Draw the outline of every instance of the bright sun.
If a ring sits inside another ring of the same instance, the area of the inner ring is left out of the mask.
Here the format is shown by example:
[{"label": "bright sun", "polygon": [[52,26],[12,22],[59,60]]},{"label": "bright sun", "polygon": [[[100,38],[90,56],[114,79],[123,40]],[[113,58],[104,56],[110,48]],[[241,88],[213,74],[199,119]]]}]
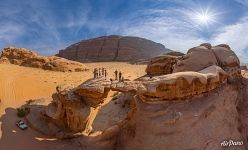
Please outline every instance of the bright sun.
[{"label": "bright sun", "polygon": [[193,21],[195,25],[199,27],[202,26],[208,27],[210,25],[216,22],[217,22],[217,14],[213,12],[215,11],[210,11],[210,9],[201,9],[197,11],[195,11],[195,10],[191,12],[187,13],[187,14],[192,21]]},{"label": "bright sun", "polygon": [[201,13],[197,12],[196,13],[194,17],[194,18],[199,24],[203,24],[207,25],[215,21],[214,19],[215,19],[213,14],[211,14],[207,12],[199,12]]},{"label": "bright sun", "polygon": [[209,22],[211,19],[209,15],[207,14],[197,14],[196,19],[200,21],[200,22],[205,24]]}]

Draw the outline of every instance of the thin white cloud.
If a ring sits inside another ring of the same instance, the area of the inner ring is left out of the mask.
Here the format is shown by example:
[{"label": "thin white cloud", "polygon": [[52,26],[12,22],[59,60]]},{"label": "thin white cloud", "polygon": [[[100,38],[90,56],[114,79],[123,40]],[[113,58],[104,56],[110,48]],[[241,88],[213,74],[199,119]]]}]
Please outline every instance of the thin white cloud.
[{"label": "thin white cloud", "polygon": [[[215,45],[224,43],[229,44],[236,53],[240,58],[242,62],[248,62],[248,33],[247,35],[248,27],[248,17],[244,17],[236,23],[230,25],[226,25],[218,23],[218,26],[212,27],[211,32],[209,37],[207,37],[202,33],[198,30],[203,30],[196,25],[190,19],[187,12],[190,11],[185,8],[180,8],[180,10],[176,9],[151,9],[144,12],[141,11],[135,16],[130,17],[129,21],[121,21],[122,25],[114,31],[119,31],[121,34],[134,36],[138,36],[150,39],[163,44],[168,48],[179,51],[186,52],[190,48],[198,45],[205,42],[209,42]],[[222,15],[220,13],[216,15]]]},{"label": "thin white cloud", "polygon": [[234,0],[237,2],[245,6],[248,6],[248,0]]},{"label": "thin white cloud", "polygon": [[63,39],[64,37],[62,32],[61,34],[61,29],[64,29],[70,32],[70,36],[76,35],[82,26],[86,24],[88,19],[87,16],[91,7],[86,5],[87,1],[83,1],[79,3],[73,10],[62,9],[62,13],[54,13],[59,10],[53,10],[51,6],[51,1],[45,0],[41,1],[37,1],[29,0],[22,2],[17,2],[10,0],[9,1],[5,0],[0,7],[0,46],[2,48],[10,45],[20,47],[26,47],[31,49],[36,50],[43,54],[47,54],[47,55],[56,53],[60,49],[64,47],[68,46],[69,43]]},{"label": "thin white cloud", "polygon": [[179,51],[186,52],[190,48],[197,45],[207,41],[205,38],[198,34],[199,29],[194,26],[193,23],[181,10],[173,8],[174,9],[153,9],[142,11],[138,11],[137,15],[130,17],[129,15],[129,20],[125,19],[121,21],[122,25],[116,30],[121,34],[133,36],[138,36],[153,40],[160,43],[164,44],[168,48]]},{"label": "thin white cloud", "polygon": [[211,38],[212,43],[216,44],[225,43],[230,45],[232,49],[233,49],[243,62],[248,62],[248,55],[247,57],[248,51],[248,33],[247,35],[248,27],[248,17],[244,17],[238,22],[234,24],[223,27],[220,31]]},{"label": "thin white cloud", "polygon": [[19,36],[23,34],[23,30],[22,26],[21,26],[17,24],[15,24],[11,22],[4,22],[6,23],[0,22],[0,41],[4,46],[8,46],[13,45],[13,42],[17,40]]}]

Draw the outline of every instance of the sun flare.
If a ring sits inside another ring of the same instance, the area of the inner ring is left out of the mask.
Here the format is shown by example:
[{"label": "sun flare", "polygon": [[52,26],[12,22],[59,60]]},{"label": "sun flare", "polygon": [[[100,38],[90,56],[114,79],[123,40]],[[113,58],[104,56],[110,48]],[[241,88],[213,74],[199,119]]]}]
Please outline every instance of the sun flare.
[{"label": "sun flare", "polygon": [[207,14],[198,14],[196,17],[196,19],[200,21],[202,23],[208,23],[211,19],[211,17]]},{"label": "sun flare", "polygon": [[202,9],[195,11],[197,10],[192,11],[189,13],[187,13],[188,16],[196,26],[201,27],[199,26],[204,27],[208,27],[213,24],[217,22],[217,15],[218,17],[217,13],[216,13],[212,10],[208,8],[204,9]]},{"label": "sun flare", "polygon": [[201,13],[197,12],[194,17],[194,18],[199,24],[203,24],[207,25],[215,21],[215,17],[214,14],[212,14],[206,11],[207,12],[199,12]]}]

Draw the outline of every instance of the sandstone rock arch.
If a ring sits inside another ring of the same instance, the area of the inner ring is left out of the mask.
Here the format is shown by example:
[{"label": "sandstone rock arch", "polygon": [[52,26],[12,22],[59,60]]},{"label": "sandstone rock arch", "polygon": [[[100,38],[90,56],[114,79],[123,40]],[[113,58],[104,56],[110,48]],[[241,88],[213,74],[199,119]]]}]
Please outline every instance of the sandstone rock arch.
[{"label": "sandstone rock arch", "polygon": [[[59,88],[53,97],[53,103],[45,108],[45,115],[54,123],[60,127],[64,127],[73,133],[73,136],[83,132],[86,136],[79,142],[89,149],[113,149],[124,150],[163,149],[168,146],[171,150],[192,149],[204,149],[209,150],[216,149],[220,149],[220,143],[224,138],[229,137],[247,142],[243,135],[239,129],[241,125],[237,118],[239,114],[237,110],[238,100],[241,99],[240,94],[239,84],[241,84],[240,77],[239,60],[229,46],[225,45],[212,46],[209,44],[203,44],[190,50],[186,55],[178,57],[175,64],[173,64],[172,73],[154,76],[145,76],[133,81],[117,82],[113,82],[103,79],[91,79],[74,88]],[[107,129],[97,136],[91,136],[91,127],[100,105],[108,95],[111,90],[125,93],[132,92],[134,104],[123,121]],[[208,60],[198,59],[202,56],[207,56]],[[64,133],[62,138],[72,137]],[[227,82],[231,79],[238,82]],[[244,149],[247,147],[242,147],[239,149]]]}]

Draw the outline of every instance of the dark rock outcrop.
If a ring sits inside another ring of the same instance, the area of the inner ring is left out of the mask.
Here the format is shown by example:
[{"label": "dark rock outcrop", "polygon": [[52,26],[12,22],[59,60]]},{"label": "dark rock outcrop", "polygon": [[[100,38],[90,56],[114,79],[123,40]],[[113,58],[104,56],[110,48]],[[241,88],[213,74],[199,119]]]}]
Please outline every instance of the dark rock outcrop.
[{"label": "dark rock outcrop", "polygon": [[163,45],[143,38],[123,36],[112,35],[110,36],[105,36],[82,41],[78,43],[72,45],[68,47],[63,50],[60,50],[57,56],[76,61],[83,62],[109,61],[125,61],[129,62],[142,61],[147,60],[155,56],[159,55],[168,51]]}]

